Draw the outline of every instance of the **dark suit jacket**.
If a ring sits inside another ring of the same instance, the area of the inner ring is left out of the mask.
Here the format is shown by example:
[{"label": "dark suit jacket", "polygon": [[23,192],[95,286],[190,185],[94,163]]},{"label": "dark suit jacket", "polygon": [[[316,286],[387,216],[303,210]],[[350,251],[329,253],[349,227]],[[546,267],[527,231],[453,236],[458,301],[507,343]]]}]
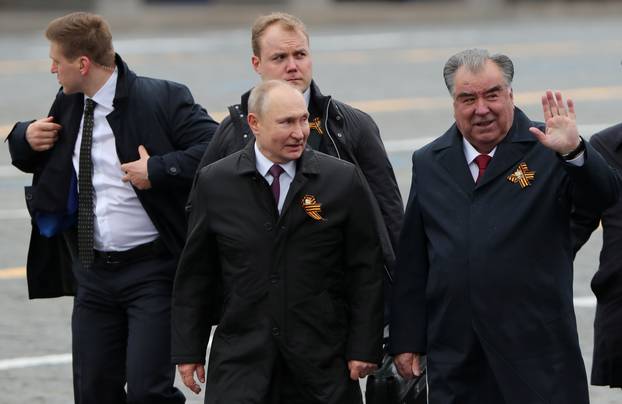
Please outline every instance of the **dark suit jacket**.
[{"label": "dark suit jacket", "polygon": [[[585,373],[579,349],[572,296],[572,248],[570,230],[570,212],[573,205],[599,207],[609,206],[618,196],[618,180],[599,154],[588,144],[585,151],[585,164],[581,167],[572,166],[538,142],[528,130],[530,126],[542,126],[531,121],[516,107],[513,126],[499,145],[482,179],[475,185],[464,157],[462,136],[455,125],[438,139],[414,153],[412,183],[398,255],[391,333],[391,352],[427,352],[431,359],[442,361],[456,361],[465,350],[466,335],[473,334],[502,360],[517,370],[516,381],[523,381],[548,401],[555,390],[578,391],[575,404],[587,397]],[[523,161],[536,178],[525,188],[507,179]],[[523,363],[532,363],[526,371]]]},{"label": "dark suit jacket", "polygon": [[[174,363],[198,363],[204,361],[210,330],[209,318],[221,316],[220,307],[211,298],[224,290],[224,311],[212,343],[206,396],[217,402],[245,402],[244,398],[259,397],[269,381],[275,357],[281,354],[296,377],[310,388],[308,394],[325,403],[339,403],[348,382],[346,360],[379,361],[381,353],[382,321],[382,257],[377,233],[372,218],[372,208],[360,171],[350,164],[307,148],[297,165],[297,173],[290,187],[280,217],[267,182],[256,170],[254,142],[250,142],[244,149],[200,170],[193,194],[187,242],[181,257],[174,288],[172,320],[172,354]],[[307,195],[314,197],[321,206],[321,221],[309,217],[302,205],[302,199]]]},{"label": "dark suit jacket", "polygon": [[[142,191],[135,188],[137,196],[159,233],[166,250],[173,255],[179,254],[183,245],[186,226],[184,207],[198,162],[218,125],[201,106],[195,103],[188,89],[183,85],[167,81],[136,76],[117,54],[116,59],[118,75],[113,111],[107,118],[114,134],[118,158],[122,164],[139,159],[138,146],[143,144],[151,156],[148,162],[148,173],[152,189]],[[32,187],[27,188],[26,195],[27,205],[32,216],[35,212],[62,213],[66,210],[71,178],[73,174],[72,156],[83,112],[84,94],[65,95],[60,89],[49,113],[62,126],[57,143],[50,151],[34,152],[25,139],[26,129],[31,122],[18,122],[9,135],[8,140],[13,165],[23,171],[33,174]],[[69,255],[62,235],[46,238],[40,235],[34,219],[28,256],[27,273],[30,298],[53,297],[72,294],[74,289]]]},{"label": "dark suit jacket", "polygon": [[[591,234],[602,220],[603,232],[603,243],[600,255],[600,265],[592,280],[591,287],[598,301],[594,326],[594,346],[591,379],[591,383],[595,385],[609,385],[613,387],[622,387],[622,200],[618,199],[617,203],[603,211],[596,210],[576,209],[573,213],[573,234],[575,238],[575,249],[578,250],[589,238]],[[592,136],[589,143],[601,153],[608,163],[619,172],[622,168],[622,124],[618,124]]]}]

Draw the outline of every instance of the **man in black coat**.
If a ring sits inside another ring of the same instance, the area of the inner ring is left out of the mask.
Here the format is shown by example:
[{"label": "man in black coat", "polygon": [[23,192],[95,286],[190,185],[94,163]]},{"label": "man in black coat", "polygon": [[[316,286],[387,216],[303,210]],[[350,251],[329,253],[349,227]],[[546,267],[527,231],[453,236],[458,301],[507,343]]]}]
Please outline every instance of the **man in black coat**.
[{"label": "man in black coat", "polygon": [[186,227],[184,207],[198,162],[217,126],[204,109],[195,103],[188,89],[177,83],[136,76],[113,50],[109,26],[101,17],[87,13],[73,13],[50,22],[46,32],[50,44],[51,70],[61,85],[48,117],[33,121],[16,123],[8,138],[13,165],[33,175],[32,186],[26,189],[26,198],[33,225],[28,255],[27,274],[30,298],[43,298],[75,294],[72,322],[74,389],[76,403],[181,403],[186,401],[180,391],[173,387],[174,369],[170,362],[170,299],[177,260],[183,245]]},{"label": "man in black coat", "polygon": [[[308,106],[311,131],[308,142],[313,149],[352,163],[360,168],[373,196],[374,210],[373,217],[380,233],[386,273],[385,282],[389,285],[396,247],[403,218],[403,205],[400,192],[377,126],[369,115],[344,103],[322,94],[318,86],[312,79],[312,59],[305,25],[297,17],[284,13],[272,13],[258,18],[252,26],[252,66],[263,80],[277,79],[287,81],[303,93]],[[241,149],[252,139],[252,133],[246,121],[248,111],[247,106],[250,91],[242,95],[240,104],[229,106],[230,115],[222,121],[199,166],[202,167]]]},{"label": "man in black coat", "polygon": [[[591,282],[591,287],[597,299],[596,315],[594,325],[594,343],[591,382],[594,385],[622,388],[622,200],[618,199],[617,203],[603,211],[596,210],[576,209],[573,213],[572,229],[575,240],[575,251],[579,249],[589,238],[592,232],[602,223],[603,233],[603,243],[600,255],[600,265]],[[590,137],[590,143],[618,173],[622,172],[622,124],[618,124]]]},{"label": "man in black coat", "polygon": [[453,100],[455,123],[444,135],[414,153],[412,184],[397,258],[394,303],[392,310],[390,346],[400,373],[409,378],[418,373],[420,356],[426,353],[429,404],[567,404],[585,404],[589,402],[585,369],[578,342],[572,292],[572,264],[573,252],[570,228],[570,214],[573,206],[600,208],[611,205],[619,195],[619,180],[597,151],[578,136],[573,103],[569,100],[567,109],[560,93],[547,92],[542,101],[546,126],[532,121],[514,105],[511,83],[514,73],[513,62],[505,55],[490,55],[486,50],[470,49],[451,56],[444,68],[445,81]]},{"label": "man in black coat", "polygon": [[[305,147],[309,131],[308,114],[302,94],[284,81],[270,80],[258,85],[250,94],[248,121],[256,139],[243,149],[200,170],[193,193],[187,242],[181,257],[173,293],[172,330],[173,361],[177,363],[184,383],[197,393],[201,390],[193,375],[205,382],[204,362],[211,328],[209,319],[222,316],[213,336],[207,375],[206,403],[328,403],[341,404],[362,402],[358,379],[371,373],[380,359],[383,322],[382,259],[376,228],[368,219],[372,212],[371,202],[359,170],[353,165]],[[223,292],[224,308],[215,298]]]}]

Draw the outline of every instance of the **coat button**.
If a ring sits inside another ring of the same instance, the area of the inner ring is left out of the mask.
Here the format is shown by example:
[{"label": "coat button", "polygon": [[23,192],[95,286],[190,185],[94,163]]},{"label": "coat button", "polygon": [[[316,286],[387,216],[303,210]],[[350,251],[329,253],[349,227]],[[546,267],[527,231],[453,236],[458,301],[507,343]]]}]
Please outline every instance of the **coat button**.
[{"label": "coat button", "polygon": [[278,285],[279,281],[279,280],[278,276],[274,275],[270,278],[270,283],[273,285]]},{"label": "coat button", "polygon": [[272,224],[268,222],[266,222],[265,224],[264,222],[264,227],[266,231],[270,232],[272,229]]},{"label": "coat button", "polygon": [[246,133],[244,133],[243,136],[244,139],[248,138],[248,134]]},{"label": "coat button", "polygon": [[273,327],[272,330],[272,335],[275,336],[279,336],[280,334],[280,329],[277,327]]},{"label": "coat button", "polygon": [[340,133],[337,133],[337,136],[341,138],[342,137],[342,133],[338,132]]},{"label": "coat button", "polygon": [[169,170],[169,172],[174,175],[177,174],[178,170],[177,168],[173,166],[174,167],[170,167]]},{"label": "coat button", "polygon": [[338,121],[342,119],[341,118],[338,114],[336,117],[337,122]]}]

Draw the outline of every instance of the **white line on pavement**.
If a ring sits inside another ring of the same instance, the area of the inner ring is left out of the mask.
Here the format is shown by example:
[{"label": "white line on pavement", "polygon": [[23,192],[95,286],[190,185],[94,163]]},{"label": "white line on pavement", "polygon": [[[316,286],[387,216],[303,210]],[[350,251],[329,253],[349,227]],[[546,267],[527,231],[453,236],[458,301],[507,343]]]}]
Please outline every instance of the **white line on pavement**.
[{"label": "white line on pavement", "polygon": [[0,370],[6,370],[48,365],[55,365],[71,363],[72,355],[68,353],[67,354],[51,355],[36,357],[28,357],[9,359],[0,360]]},{"label": "white line on pavement", "polygon": [[[0,360],[0,371],[5,370],[17,369],[41,366],[50,365],[62,365],[72,363],[72,354],[67,353],[65,354],[51,355],[36,357],[26,357]],[[215,327],[212,327],[212,330],[210,338],[208,342],[207,353],[211,351],[212,340]]]},{"label": "white line on pavement", "polygon": [[[4,370],[8,370],[26,368],[50,365],[62,365],[71,363],[72,359],[72,355],[69,353],[64,354],[51,355],[36,357],[28,357],[8,359],[4,359],[0,360],[0,371]],[[595,297],[590,296],[574,297],[574,304],[576,308],[594,308],[596,305],[596,301]],[[209,354],[211,348],[213,333],[212,331],[207,350]]]}]

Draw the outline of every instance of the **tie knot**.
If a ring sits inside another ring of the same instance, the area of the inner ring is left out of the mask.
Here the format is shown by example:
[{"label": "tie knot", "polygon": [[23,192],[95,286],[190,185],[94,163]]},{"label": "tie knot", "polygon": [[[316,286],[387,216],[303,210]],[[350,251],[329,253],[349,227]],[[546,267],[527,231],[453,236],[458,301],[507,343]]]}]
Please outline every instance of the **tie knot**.
[{"label": "tie knot", "polygon": [[485,170],[487,167],[491,159],[491,156],[482,154],[479,154],[474,160],[476,164],[480,170]]},{"label": "tie knot", "polygon": [[284,170],[280,165],[276,164],[272,165],[268,172],[273,178],[278,179],[280,176],[284,171]]},{"label": "tie knot", "polygon": [[91,98],[86,98],[85,103],[85,114],[88,113],[92,113],[94,109],[95,103]]}]

